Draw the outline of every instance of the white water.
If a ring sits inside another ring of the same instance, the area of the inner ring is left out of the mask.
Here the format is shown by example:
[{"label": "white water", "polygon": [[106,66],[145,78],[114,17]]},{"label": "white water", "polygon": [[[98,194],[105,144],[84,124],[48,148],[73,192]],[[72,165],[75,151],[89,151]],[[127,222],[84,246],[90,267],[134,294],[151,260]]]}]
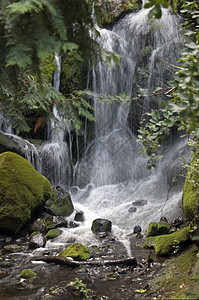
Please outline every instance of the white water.
[{"label": "white water", "polygon": [[[88,245],[97,242],[90,231],[92,220],[98,217],[109,219],[113,224],[113,232],[126,246],[128,253],[130,253],[127,235],[132,232],[135,225],[140,225],[145,233],[151,221],[159,221],[161,216],[166,216],[169,222],[181,215],[181,202],[183,181],[182,177],[170,191],[171,179],[177,175],[181,168],[180,156],[188,160],[190,155],[185,140],[179,140],[164,149],[166,153],[165,157],[153,171],[146,171],[146,158],[140,153],[136,138],[128,128],[127,121],[130,107],[130,103],[123,107],[117,103],[110,105],[98,103],[97,96],[101,94],[106,95],[113,95],[127,91],[128,95],[132,93],[133,85],[136,81],[135,70],[139,63],[141,58],[140,54],[145,46],[152,48],[149,55],[148,64],[143,67],[148,70],[148,76],[142,84],[149,93],[159,86],[165,87],[166,83],[170,79],[167,70],[168,66],[163,65],[159,60],[164,60],[174,64],[178,57],[180,37],[178,17],[170,15],[167,10],[163,10],[163,16],[161,20],[152,24],[148,24],[147,10],[142,10],[137,13],[128,15],[114,26],[112,31],[97,28],[101,33],[100,41],[105,49],[119,53],[123,56],[119,66],[113,65],[111,69],[99,62],[93,70],[93,90],[95,94],[95,116],[96,120],[95,131],[95,139],[90,143],[77,167],[76,176],[77,193],[71,196],[76,207],[84,211],[86,219],[82,226],[71,230],[66,230],[56,241],[61,244],[69,240],[81,242]],[[137,200],[147,200],[147,204],[143,206],[137,206],[137,211],[133,213],[129,212],[130,207],[136,207],[131,203]],[[143,104],[143,113],[149,104],[146,98]],[[154,100],[155,105],[158,106],[158,101]],[[144,72],[141,68],[136,72]],[[48,242],[49,246],[53,244]]]}]

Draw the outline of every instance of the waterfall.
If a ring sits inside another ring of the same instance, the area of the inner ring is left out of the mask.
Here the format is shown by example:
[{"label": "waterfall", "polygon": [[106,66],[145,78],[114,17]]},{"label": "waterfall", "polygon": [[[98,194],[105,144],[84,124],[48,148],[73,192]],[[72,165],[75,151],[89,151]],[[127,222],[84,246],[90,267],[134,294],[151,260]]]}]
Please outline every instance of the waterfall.
[{"label": "waterfall", "polygon": [[[69,148],[68,144],[64,141],[65,135],[65,130],[68,130],[70,136],[70,132],[66,125],[65,115],[59,113],[55,104],[53,107],[53,114],[54,118],[51,121],[48,127],[48,131],[47,135],[50,139],[42,145],[41,150],[41,162],[42,174],[47,177],[50,181],[52,185],[65,185],[70,184],[71,180],[71,167],[69,153]],[[60,84],[61,62],[61,56],[55,54],[56,68],[56,72],[54,73],[53,84],[54,88],[59,92]]]}]

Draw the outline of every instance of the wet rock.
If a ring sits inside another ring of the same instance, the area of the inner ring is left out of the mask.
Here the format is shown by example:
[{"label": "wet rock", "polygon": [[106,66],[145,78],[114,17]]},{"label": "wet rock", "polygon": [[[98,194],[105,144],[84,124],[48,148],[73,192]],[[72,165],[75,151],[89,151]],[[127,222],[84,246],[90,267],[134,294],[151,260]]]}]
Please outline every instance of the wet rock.
[{"label": "wet rock", "polygon": [[151,222],[149,225],[146,237],[153,236],[159,235],[158,234],[158,224],[155,222]]},{"label": "wet rock", "polygon": [[168,224],[168,221],[166,217],[164,216],[163,215],[160,219],[160,222],[167,222]]},{"label": "wet rock", "polygon": [[77,186],[73,186],[70,188],[70,192],[72,196],[76,196],[79,189]]},{"label": "wet rock", "polygon": [[74,207],[71,198],[70,194],[65,190],[59,186],[55,186],[57,187],[53,188],[53,194],[51,203],[49,202],[48,201],[48,206],[50,203],[50,207],[51,209],[56,215],[61,216],[70,216],[74,210]]},{"label": "wet rock", "polygon": [[6,244],[7,243],[11,242],[12,238],[13,237],[6,237],[5,242],[6,240]]},{"label": "wet rock", "polygon": [[79,226],[78,224],[72,221],[70,221],[69,224],[69,228],[75,228]]},{"label": "wet rock", "polygon": [[154,248],[155,241],[156,237],[154,236],[149,236],[151,237],[147,237],[144,242],[143,246],[145,247],[143,248]]},{"label": "wet rock", "polygon": [[89,255],[89,251],[87,247],[79,243],[76,243],[71,245],[64,250],[59,253],[59,256],[67,258],[68,257],[70,257],[74,259],[74,260],[81,261],[86,261],[88,259]]},{"label": "wet rock", "polygon": [[177,218],[175,219],[171,222],[171,226],[173,227],[177,227],[183,224],[183,219],[181,218]]},{"label": "wet rock", "polygon": [[82,222],[84,221],[84,212],[80,210],[76,212],[74,219],[75,221]]},{"label": "wet rock", "polygon": [[60,227],[62,227],[67,228],[68,224],[68,223],[63,217],[57,216],[49,216],[45,219],[48,230],[49,229],[54,229]]},{"label": "wet rock", "polygon": [[59,229],[51,229],[51,231],[50,229],[46,235],[47,240],[48,239],[52,239],[57,237],[61,235],[63,231]]},{"label": "wet rock", "polygon": [[22,271],[18,276],[19,278],[30,279],[35,277],[38,275],[36,273],[29,269],[26,269]]},{"label": "wet rock", "polygon": [[100,219],[96,219],[92,222],[92,226],[91,229],[93,233],[107,232],[111,232],[112,224],[113,223],[109,220],[105,219],[102,219],[98,218]]},{"label": "wet rock", "polygon": [[30,249],[34,249],[38,248],[45,247],[46,242],[46,238],[40,233],[35,235],[34,235],[29,242],[29,247]]},{"label": "wet rock", "polygon": [[128,212],[133,213],[137,211],[137,208],[135,207],[130,207],[128,211]]},{"label": "wet rock", "polygon": [[135,234],[140,233],[142,230],[140,226],[138,225],[136,226],[135,226],[133,231],[134,233]]},{"label": "wet rock", "polygon": [[4,247],[4,251],[5,249],[6,251],[14,253],[15,252],[22,252],[23,251],[23,247],[19,245],[15,244],[9,244],[11,245],[7,245]]},{"label": "wet rock", "polygon": [[42,233],[46,232],[46,225],[44,220],[40,218],[39,218],[35,220],[33,224],[30,225],[30,232],[34,232],[37,231]]},{"label": "wet rock", "polygon": [[168,234],[170,230],[170,226],[171,228],[170,224],[169,224],[166,222],[161,221],[161,222],[158,223],[158,229],[157,227],[158,231],[158,235]]},{"label": "wet rock", "polygon": [[141,199],[139,200],[133,201],[132,204],[136,206],[143,206],[147,204],[149,202],[147,200]]}]

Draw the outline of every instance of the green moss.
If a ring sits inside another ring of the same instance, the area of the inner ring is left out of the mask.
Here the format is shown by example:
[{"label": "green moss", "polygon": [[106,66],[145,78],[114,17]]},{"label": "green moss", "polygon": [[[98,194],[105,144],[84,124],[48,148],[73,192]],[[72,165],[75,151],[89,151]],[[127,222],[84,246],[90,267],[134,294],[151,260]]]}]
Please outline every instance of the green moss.
[{"label": "green moss", "polygon": [[41,62],[40,65],[41,76],[45,78],[50,84],[52,83],[53,75],[53,74],[56,70],[56,65],[54,55],[52,55],[52,54],[48,56],[48,58]]},{"label": "green moss", "polygon": [[160,271],[162,273],[157,276],[149,282],[150,290],[149,288],[148,292],[152,300],[158,293],[160,299],[199,299],[198,294],[199,296],[198,283],[194,275],[198,273],[195,269],[197,259],[196,256],[197,250],[196,246],[192,246],[184,252],[179,255],[172,258],[165,262]]},{"label": "green moss", "polygon": [[76,243],[71,245],[64,250],[59,253],[59,256],[67,258],[68,257],[72,257],[74,260],[85,261],[88,259],[89,255],[89,251],[87,247],[79,243]]},{"label": "green moss", "polygon": [[158,235],[161,235],[168,234],[171,226],[170,225],[169,223],[161,221],[161,222],[158,223],[158,228],[157,226],[158,231]]},{"label": "green moss", "polygon": [[128,0],[130,1],[126,1],[123,5],[123,9],[126,11],[130,11],[139,9],[139,5],[137,0]]},{"label": "green moss", "polygon": [[61,198],[57,195],[55,191],[53,191],[53,203],[50,208],[56,215],[61,216],[67,216],[71,215],[74,210],[74,207],[69,194],[66,194],[66,196],[62,198]]},{"label": "green moss", "polygon": [[46,235],[47,239],[52,239],[57,237],[62,234],[63,231],[59,229],[51,229],[51,231],[50,229]]},{"label": "green moss", "polygon": [[145,236],[149,237],[150,236],[154,236],[158,235],[158,224],[155,222],[151,222],[149,225],[147,233],[147,235]]},{"label": "green moss", "polygon": [[20,273],[18,277],[21,278],[30,279],[35,277],[38,275],[36,273],[29,269],[26,269],[24,270]]},{"label": "green moss", "polygon": [[194,218],[195,214],[196,210],[195,212],[196,203],[199,198],[199,197],[195,183],[196,181],[198,184],[199,179],[198,177],[199,167],[198,160],[196,156],[197,155],[195,155],[192,160],[191,164],[190,165],[190,169],[187,174],[184,186],[183,193],[182,203],[183,211],[183,215],[185,220],[190,220]]},{"label": "green moss", "polygon": [[30,235],[30,239],[31,238],[40,233],[39,231],[35,231],[31,233],[33,234]]},{"label": "green moss", "polygon": [[154,245],[156,237],[154,236],[149,236],[151,237],[147,237],[144,242],[143,247],[146,248],[154,248]]},{"label": "green moss", "polygon": [[154,246],[156,254],[162,256],[167,256],[171,254],[175,250],[174,248],[176,244],[177,243],[179,247],[182,247],[183,244],[189,240],[188,233],[188,227],[186,227],[182,229],[171,234],[158,236],[156,237]]},{"label": "green moss", "polygon": [[7,231],[13,233],[18,232],[26,222],[30,220],[32,213],[41,207],[52,194],[51,184],[47,179],[34,169],[34,167],[25,159],[19,155],[11,152],[5,152],[0,155],[0,230]]}]

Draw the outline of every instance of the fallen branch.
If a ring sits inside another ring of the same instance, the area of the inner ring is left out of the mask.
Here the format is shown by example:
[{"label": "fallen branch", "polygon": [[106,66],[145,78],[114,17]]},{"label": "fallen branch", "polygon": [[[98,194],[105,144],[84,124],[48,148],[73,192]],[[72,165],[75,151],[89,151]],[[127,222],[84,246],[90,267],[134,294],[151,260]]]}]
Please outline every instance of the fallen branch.
[{"label": "fallen branch", "polygon": [[119,265],[123,265],[136,267],[137,266],[137,262],[135,258],[133,257],[115,260],[99,260],[79,261],[75,261],[67,259],[62,257],[56,256],[41,256],[33,259],[31,260],[38,261],[43,261],[47,263],[54,263],[57,265],[61,265],[66,266],[72,268],[76,268],[83,265],[94,266],[108,266],[112,265],[114,266]]}]

